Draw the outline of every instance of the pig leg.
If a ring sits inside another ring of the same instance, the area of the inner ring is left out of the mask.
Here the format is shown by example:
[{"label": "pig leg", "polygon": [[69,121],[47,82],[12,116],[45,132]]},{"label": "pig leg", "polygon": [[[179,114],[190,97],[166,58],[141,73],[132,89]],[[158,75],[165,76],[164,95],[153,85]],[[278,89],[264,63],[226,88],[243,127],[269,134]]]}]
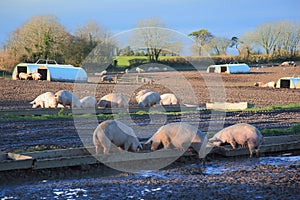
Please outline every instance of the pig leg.
[{"label": "pig leg", "polygon": [[166,137],[161,140],[161,141],[165,149],[171,149],[173,146],[171,142],[170,138]]},{"label": "pig leg", "polygon": [[236,145],[237,146],[235,141],[233,140],[229,142],[233,149],[236,149]]},{"label": "pig leg", "polygon": [[248,147],[250,154],[250,159],[252,157],[254,148],[254,143],[252,141],[248,141]]},{"label": "pig leg", "polygon": [[131,144],[127,141],[128,142],[125,142],[124,146],[124,150],[127,151],[128,151],[129,147],[130,149]]}]

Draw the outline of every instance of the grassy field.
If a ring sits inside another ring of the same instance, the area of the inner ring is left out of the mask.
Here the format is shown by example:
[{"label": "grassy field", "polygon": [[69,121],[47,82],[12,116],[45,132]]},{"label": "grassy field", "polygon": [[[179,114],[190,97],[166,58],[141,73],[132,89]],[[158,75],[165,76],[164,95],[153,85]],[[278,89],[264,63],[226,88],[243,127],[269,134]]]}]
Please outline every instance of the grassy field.
[{"label": "grassy field", "polygon": [[[136,59],[148,59],[148,57],[146,56],[119,56],[115,58],[118,61],[117,66],[120,67],[129,67],[130,65],[129,60]],[[176,58],[176,56],[161,56],[160,55],[159,60],[171,58]]]}]

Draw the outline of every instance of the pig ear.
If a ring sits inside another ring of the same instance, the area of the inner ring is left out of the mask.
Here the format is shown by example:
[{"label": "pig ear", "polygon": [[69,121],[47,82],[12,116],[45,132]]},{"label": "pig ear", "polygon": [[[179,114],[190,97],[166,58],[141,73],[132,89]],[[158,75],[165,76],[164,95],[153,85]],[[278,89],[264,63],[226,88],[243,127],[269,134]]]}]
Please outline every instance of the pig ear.
[{"label": "pig ear", "polygon": [[33,101],[31,101],[30,104],[35,104],[35,102]]}]

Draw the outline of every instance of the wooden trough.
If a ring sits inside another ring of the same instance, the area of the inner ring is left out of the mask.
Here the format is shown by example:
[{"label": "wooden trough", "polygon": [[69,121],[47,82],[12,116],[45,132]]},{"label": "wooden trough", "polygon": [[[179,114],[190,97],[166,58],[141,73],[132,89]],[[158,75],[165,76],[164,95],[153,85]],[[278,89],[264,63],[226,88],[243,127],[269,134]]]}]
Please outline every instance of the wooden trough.
[{"label": "wooden trough", "polygon": [[[113,166],[129,167],[130,170],[132,166],[138,167],[131,170],[141,170],[138,168],[141,164],[143,168],[149,166],[149,169],[155,167],[159,168],[162,163],[168,162],[170,163],[181,156],[195,156],[195,154],[179,151],[181,150],[159,150],[151,153],[147,152],[135,153],[125,152],[94,156],[94,147],[82,148],[63,149],[34,152],[20,154],[10,153],[0,153],[0,171],[6,171],[20,169],[33,169],[31,170],[45,169],[74,166],[89,165],[99,163],[103,163],[109,166],[115,167]],[[264,142],[260,150],[261,154],[296,150],[300,150],[300,135],[288,135],[284,136],[265,137]],[[229,146],[213,147],[209,154],[220,154],[227,157],[249,155],[248,149],[244,148],[234,150]],[[208,144],[207,148],[211,148]]]}]

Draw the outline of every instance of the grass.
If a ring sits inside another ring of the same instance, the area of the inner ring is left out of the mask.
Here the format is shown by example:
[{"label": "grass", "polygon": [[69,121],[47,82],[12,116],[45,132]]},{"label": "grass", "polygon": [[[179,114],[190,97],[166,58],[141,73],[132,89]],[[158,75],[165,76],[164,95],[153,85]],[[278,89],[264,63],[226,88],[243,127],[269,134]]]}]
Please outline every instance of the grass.
[{"label": "grass", "polygon": [[[70,120],[74,119],[72,113],[66,114],[65,114],[63,109],[62,108],[57,115],[53,115],[31,116],[21,116],[7,115],[0,117],[0,122],[10,121],[27,120]],[[134,113],[121,113],[115,114],[117,113],[109,114],[98,114],[97,117],[98,120],[105,120],[124,117],[129,115],[132,116],[151,115],[158,114],[174,116],[178,115],[191,114],[199,113],[199,112],[199,111],[194,111],[172,112],[167,112],[153,111],[149,112],[143,111],[142,110]],[[298,109],[300,108],[300,104],[291,104],[287,105],[278,105],[270,106],[262,108],[254,107],[245,110],[241,112],[244,112],[251,111],[262,111],[283,110],[287,110]],[[91,117],[90,113],[85,115],[80,115],[80,118],[85,119],[89,118]],[[209,110],[202,110],[204,111],[200,111],[202,113],[208,113],[213,112]],[[238,111],[228,111],[231,112],[240,112],[242,111],[240,110],[236,110]],[[213,111],[215,112],[225,112],[223,111]],[[76,116],[79,118],[79,115]]]},{"label": "grass", "polygon": [[270,136],[287,135],[291,135],[300,134],[300,124],[298,123],[296,124],[295,124],[288,128],[283,128],[269,129],[265,129],[261,130],[261,133],[265,136]]},{"label": "grass", "polygon": [[266,111],[279,110],[283,110],[296,109],[300,108],[300,104],[298,103],[292,103],[294,104],[282,105],[275,105],[269,106],[262,108],[254,107],[256,106],[246,109],[246,111]]},{"label": "grass", "polygon": [[146,56],[120,56],[116,57],[116,58],[118,62],[117,65],[119,67],[124,67],[124,66],[128,67],[130,66],[129,64],[129,60],[134,59],[148,59],[148,57]]},{"label": "grass", "polygon": [[[119,56],[115,58],[118,61],[117,66],[120,67],[128,67],[130,66],[129,61],[129,60],[136,59],[148,59],[148,57],[146,56]],[[173,59],[179,56],[159,56],[159,60],[169,59]]]}]

